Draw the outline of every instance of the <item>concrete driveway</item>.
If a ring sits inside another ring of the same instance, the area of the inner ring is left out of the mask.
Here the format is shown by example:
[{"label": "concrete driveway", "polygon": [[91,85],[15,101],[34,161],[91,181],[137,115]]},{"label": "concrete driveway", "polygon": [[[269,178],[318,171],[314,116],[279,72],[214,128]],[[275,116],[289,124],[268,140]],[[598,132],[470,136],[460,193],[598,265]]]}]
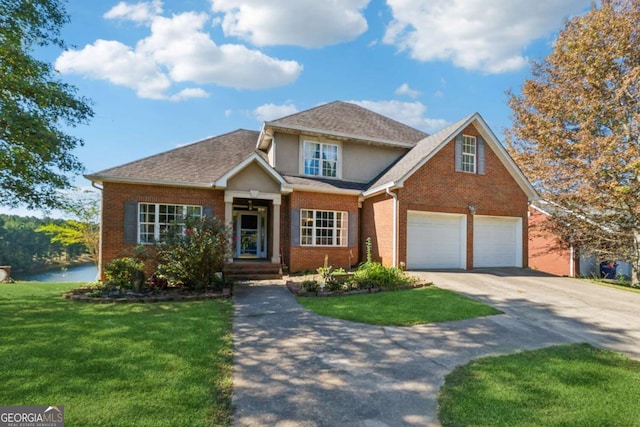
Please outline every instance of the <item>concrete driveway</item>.
[{"label": "concrete driveway", "polygon": [[456,272],[424,272],[414,273],[440,286],[486,302],[502,310],[505,314],[461,321],[411,327],[377,327],[322,317],[306,310],[297,303],[282,283],[241,285],[235,291],[233,400],[235,426],[350,426],[357,427],[410,426],[438,426],[436,396],[446,374],[456,366],[486,355],[504,354],[562,343],[585,342],[625,352],[640,359],[640,295],[581,282],[571,279],[542,276],[524,270],[507,269],[490,271]]}]

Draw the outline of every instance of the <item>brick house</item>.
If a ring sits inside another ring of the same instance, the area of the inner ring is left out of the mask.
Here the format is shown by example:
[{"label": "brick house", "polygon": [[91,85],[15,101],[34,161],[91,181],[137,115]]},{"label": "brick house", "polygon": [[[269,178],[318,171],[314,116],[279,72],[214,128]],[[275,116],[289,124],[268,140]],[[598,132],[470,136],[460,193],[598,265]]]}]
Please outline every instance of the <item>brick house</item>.
[{"label": "brick house", "polygon": [[89,180],[102,187],[101,266],[122,255],[129,248],[161,239],[164,225],[184,215],[212,215],[223,220],[234,230],[233,265],[242,266],[248,260],[289,267],[290,271],[313,270],[324,263],[325,255],[334,267],[348,267],[363,260],[366,239],[371,237],[373,257],[386,265],[405,266],[410,269],[470,268],[500,266],[527,267],[527,213],[529,201],[538,196],[481,116],[475,113],[431,136],[359,106],[343,102],[334,102],[265,123],[260,131],[238,130],[86,176]]}]

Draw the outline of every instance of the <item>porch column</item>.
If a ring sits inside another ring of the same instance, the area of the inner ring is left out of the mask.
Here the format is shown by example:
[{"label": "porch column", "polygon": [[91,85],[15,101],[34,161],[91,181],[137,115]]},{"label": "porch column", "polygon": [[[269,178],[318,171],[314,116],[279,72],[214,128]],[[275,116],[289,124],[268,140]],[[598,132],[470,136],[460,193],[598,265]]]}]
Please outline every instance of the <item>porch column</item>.
[{"label": "porch column", "polygon": [[278,197],[278,200],[273,200],[272,228],[273,232],[271,237],[272,249],[272,253],[271,262],[275,264],[280,264],[281,260],[280,259],[280,209],[281,201]]},{"label": "porch column", "polygon": [[[225,226],[229,227],[229,229],[233,230],[233,196],[229,197],[225,193],[225,205],[224,222]],[[229,247],[233,249],[233,242],[234,236],[230,234],[229,241]],[[233,263],[233,254],[232,252],[227,260],[228,263]]]}]

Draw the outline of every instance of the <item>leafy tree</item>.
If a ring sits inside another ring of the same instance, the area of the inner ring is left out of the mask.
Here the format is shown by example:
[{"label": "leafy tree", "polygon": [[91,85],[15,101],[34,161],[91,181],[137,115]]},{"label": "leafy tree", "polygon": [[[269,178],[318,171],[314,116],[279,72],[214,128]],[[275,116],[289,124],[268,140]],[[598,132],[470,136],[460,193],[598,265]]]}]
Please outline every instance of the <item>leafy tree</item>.
[{"label": "leafy tree", "polygon": [[63,199],[63,209],[66,213],[74,218],[62,222],[58,221],[49,223],[41,226],[36,229],[37,232],[42,232],[51,235],[51,242],[54,243],[58,242],[67,248],[77,245],[82,245],[89,253],[93,261],[97,265],[99,257],[100,227],[99,223],[100,217],[100,201],[94,192],[77,192],[71,196]]},{"label": "leafy tree", "polygon": [[31,208],[50,208],[59,206],[55,190],[70,187],[69,174],[82,173],[83,167],[71,151],[83,144],[82,139],[64,133],[64,129],[86,123],[93,113],[88,100],[77,96],[75,87],[58,80],[51,65],[32,57],[34,49],[51,46],[63,49],[65,45],[60,36],[60,27],[69,21],[62,0],[0,0],[0,203],[10,206],[25,205]]},{"label": "leafy tree", "polygon": [[507,138],[509,151],[543,196],[559,206],[554,211],[552,227],[562,232],[565,239],[575,245],[599,250],[601,256],[626,256],[635,266],[634,282],[638,282],[640,270],[640,0],[602,0],[601,5],[595,5],[586,14],[567,20],[557,39],[552,53],[545,60],[533,63],[532,78],[525,81],[520,96],[509,92],[514,121]]}]

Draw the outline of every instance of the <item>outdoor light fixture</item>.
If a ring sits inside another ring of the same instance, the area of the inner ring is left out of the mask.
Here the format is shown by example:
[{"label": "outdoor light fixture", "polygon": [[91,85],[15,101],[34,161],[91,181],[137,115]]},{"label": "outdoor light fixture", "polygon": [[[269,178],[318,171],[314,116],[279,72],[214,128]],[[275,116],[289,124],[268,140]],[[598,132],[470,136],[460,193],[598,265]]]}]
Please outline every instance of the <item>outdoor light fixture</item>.
[{"label": "outdoor light fixture", "polygon": [[475,215],[476,211],[476,206],[472,205],[470,205],[468,206],[469,212],[471,215]]}]

